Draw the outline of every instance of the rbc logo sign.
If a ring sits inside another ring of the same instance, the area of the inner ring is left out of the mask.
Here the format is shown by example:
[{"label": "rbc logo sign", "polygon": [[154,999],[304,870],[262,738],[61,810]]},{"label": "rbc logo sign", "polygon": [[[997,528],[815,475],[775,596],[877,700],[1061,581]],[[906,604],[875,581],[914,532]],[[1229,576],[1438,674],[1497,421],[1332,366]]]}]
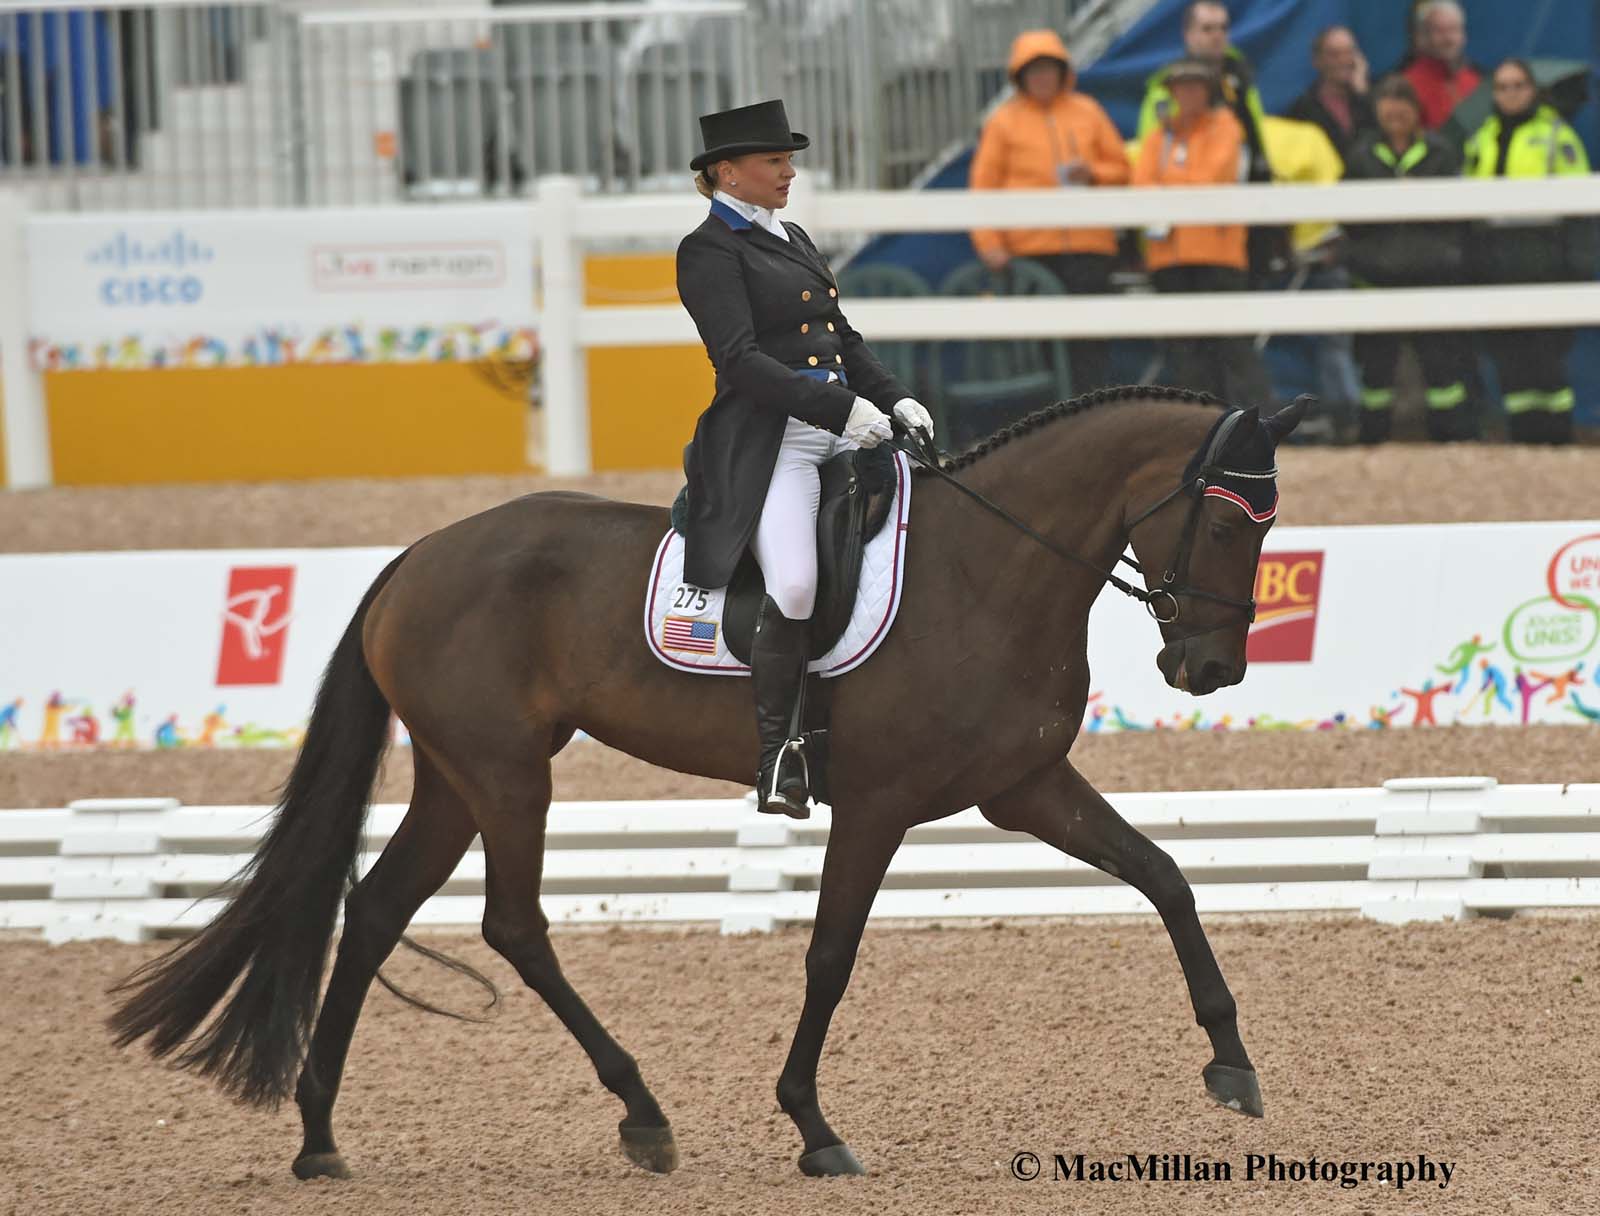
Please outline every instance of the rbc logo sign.
[{"label": "rbc logo sign", "polygon": [[112,307],[180,306],[198,304],[204,293],[204,281],[193,271],[214,260],[214,249],[186,235],[180,227],[163,238],[145,239],[120,230],[110,241],[90,252],[87,259],[90,264],[111,271],[98,283],[98,294],[102,303]]}]

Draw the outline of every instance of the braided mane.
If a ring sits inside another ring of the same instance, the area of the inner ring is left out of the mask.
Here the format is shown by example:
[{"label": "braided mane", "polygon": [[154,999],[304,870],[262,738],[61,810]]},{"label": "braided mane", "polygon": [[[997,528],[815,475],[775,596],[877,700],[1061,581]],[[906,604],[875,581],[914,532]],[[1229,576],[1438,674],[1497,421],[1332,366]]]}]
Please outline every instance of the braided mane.
[{"label": "braided mane", "polygon": [[[1226,403],[1208,393],[1161,385],[1125,385],[1104,388],[1043,407],[987,436],[946,466],[951,471],[965,468],[1008,442],[1061,418],[1074,416],[1101,405],[1122,403],[1132,400],[1148,400],[1189,403],[1214,408],[1227,408]],[[915,471],[924,472],[919,466]]]}]

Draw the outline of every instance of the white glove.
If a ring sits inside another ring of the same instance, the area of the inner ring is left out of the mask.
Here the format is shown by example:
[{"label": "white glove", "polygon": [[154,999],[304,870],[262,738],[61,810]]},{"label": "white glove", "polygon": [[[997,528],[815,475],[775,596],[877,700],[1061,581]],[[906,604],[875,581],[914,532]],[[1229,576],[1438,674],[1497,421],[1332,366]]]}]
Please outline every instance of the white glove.
[{"label": "white glove", "polygon": [[931,439],[934,433],[934,425],[931,416],[924,406],[914,398],[906,397],[895,403],[892,409],[894,416],[908,428],[923,428]]},{"label": "white glove", "polygon": [[874,448],[884,441],[891,439],[893,434],[890,418],[864,397],[856,396],[843,432],[843,437],[866,449]]}]

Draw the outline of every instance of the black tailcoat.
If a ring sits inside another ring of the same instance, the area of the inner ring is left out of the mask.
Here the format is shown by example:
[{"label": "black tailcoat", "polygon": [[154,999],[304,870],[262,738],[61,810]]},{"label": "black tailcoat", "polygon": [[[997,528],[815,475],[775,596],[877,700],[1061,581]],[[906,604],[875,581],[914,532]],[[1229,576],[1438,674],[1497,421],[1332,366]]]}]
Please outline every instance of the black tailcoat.
[{"label": "black tailcoat", "polygon": [[[685,456],[688,495],[684,579],[705,588],[725,586],[754,534],[789,416],[841,435],[857,394],[887,411],[908,392],[876,359],[840,310],[836,283],[822,255],[799,225],[784,223],[792,240],[786,242],[717,201],[707,219],[681,242],[677,252],[677,290],[698,329],[716,373],[716,395],[700,417]],[[836,371],[844,382],[826,383],[814,372]]]}]

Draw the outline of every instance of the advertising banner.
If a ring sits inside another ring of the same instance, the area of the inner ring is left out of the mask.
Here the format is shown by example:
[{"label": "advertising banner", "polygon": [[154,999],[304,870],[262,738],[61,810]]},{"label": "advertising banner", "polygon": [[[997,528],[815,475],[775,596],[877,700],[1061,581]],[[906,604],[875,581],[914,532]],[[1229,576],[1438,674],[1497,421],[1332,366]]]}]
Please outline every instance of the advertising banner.
[{"label": "advertising banner", "polygon": [[[1122,596],[1102,595],[1091,614],[1089,731],[1176,729],[1334,730],[1463,725],[1600,722],[1600,522],[1275,529],[1256,574],[1258,617],[1248,640],[1249,669],[1242,684],[1199,699],[1166,687],[1154,664],[1160,633],[1142,609]],[[0,634],[0,748],[85,746],[241,746],[296,743],[307,719],[320,673],[364,591],[396,549],[342,549],[79,554],[0,557],[8,626]],[[906,611],[921,589],[906,587]],[[918,544],[914,516],[908,543]]]},{"label": "advertising banner", "polygon": [[1154,664],[1160,641],[1155,624],[1122,598],[1103,595],[1092,610],[1089,633],[1093,703],[1087,729],[1337,729],[1408,725],[1570,723],[1600,719],[1600,522],[1279,528],[1270,534],[1256,575],[1257,616],[1248,644],[1249,669],[1242,683],[1197,700],[1166,686]]},{"label": "advertising banner", "polygon": [[27,226],[32,357],[39,370],[276,365],[287,363],[464,360],[496,355],[526,360],[533,352],[534,280],[532,215],[525,204],[503,203],[428,207],[37,216]]}]

